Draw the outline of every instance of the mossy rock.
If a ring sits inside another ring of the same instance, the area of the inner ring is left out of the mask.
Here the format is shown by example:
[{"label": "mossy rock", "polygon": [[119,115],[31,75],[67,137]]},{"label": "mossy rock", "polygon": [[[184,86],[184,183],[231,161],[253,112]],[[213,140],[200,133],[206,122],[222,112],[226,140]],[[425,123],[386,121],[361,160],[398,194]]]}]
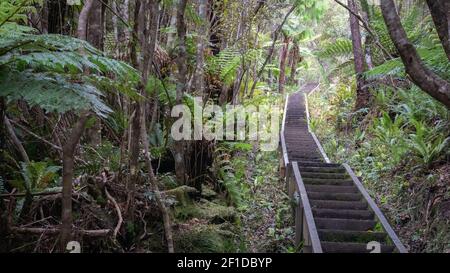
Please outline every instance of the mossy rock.
[{"label": "mossy rock", "polygon": [[232,253],[238,251],[238,244],[236,243],[238,236],[234,233],[230,231],[224,230],[219,225],[200,225],[190,230],[185,230],[175,234],[174,239],[174,243],[176,248],[176,252],[187,253]]},{"label": "mossy rock", "polygon": [[210,200],[210,201],[216,198],[218,194],[214,190],[207,186],[203,186],[201,196],[205,199]]},{"label": "mossy rock", "polygon": [[228,207],[203,199],[197,203],[192,203],[185,206],[183,205],[176,206],[174,210],[176,218],[180,220],[185,220],[193,218],[205,219],[211,224],[221,224],[227,222],[234,223],[238,223],[238,215],[234,207]]},{"label": "mossy rock", "polygon": [[166,195],[175,198],[179,205],[184,206],[188,206],[192,204],[193,203],[192,198],[194,196],[198,194],[198,192],[195,188],[187,186],[183,186],[173,189],[169,190],[165,192]]},{"label": "mossy rock", "polygon": [[209,220],[209,223],[214,224],[219,224],[227,222],[233,223],[237,223],[238,216],[236,211],[234,207],[229,207],[218,204],[207,200],[203,200],[199,205],[201,215],[199,217]]}]

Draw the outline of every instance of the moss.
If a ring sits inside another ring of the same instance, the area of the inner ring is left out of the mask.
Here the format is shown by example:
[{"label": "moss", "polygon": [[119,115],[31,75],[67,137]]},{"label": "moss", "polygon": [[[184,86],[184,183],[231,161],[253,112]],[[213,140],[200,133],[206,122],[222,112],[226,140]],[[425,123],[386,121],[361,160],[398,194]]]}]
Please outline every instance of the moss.
[{"label": "moss", "polygon": [[212,200],[216,198],[217,197],[217,193],[212,189],[206,186],[203,186],[202,191],[202,197],[208,200]]},{"label": "moss", "polygon": [[194,188],[186,186],[180,186],[182,187],[177,187],[177,188],[166,191],[166,195],[174,197],[177,201],[180,206],[187,206],[192,205],[193,202],[191,196],[192,196],[198,193],[198,191]]},{"label": "moss", "polygon": [[177,252],[188,253],[227,253],[236,252],[239,246],[237,243],[238,236],[234,233],[224,229],[219,225],[198,225],[193,229],[180,232],[174,235],[174,242]]},{"label": "moss", "polygon": [[205,219],[211,224],[219,224],[227,222],[234,223],[238,223],[239,218],[234,207],[229,207],[213,202],[204,199],[197,203],[191,203],[187,205],[182,205],[175,207],[174,211],[175,213],[175,217],[180,220],[185,220],[193,218]]}]

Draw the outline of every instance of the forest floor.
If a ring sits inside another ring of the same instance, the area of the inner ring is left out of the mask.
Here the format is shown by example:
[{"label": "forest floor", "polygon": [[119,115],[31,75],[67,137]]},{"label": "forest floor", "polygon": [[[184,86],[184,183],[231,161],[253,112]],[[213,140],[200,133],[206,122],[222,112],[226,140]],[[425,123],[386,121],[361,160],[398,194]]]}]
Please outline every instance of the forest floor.
[{"label": "forest floor", "polygon": [[253,176],[254,182],[254,186],[247,202],[247,206],[242,216],[242,220],[243,234],[247,242],[247,251],[255,253],[270,252],[291,252],[294,248],[294,233],[289,198],[285,192],[285,183],[280,179],[279,170],[279,156],[278,152],[267,153],[262,151],[255,159],[257,167]]}]

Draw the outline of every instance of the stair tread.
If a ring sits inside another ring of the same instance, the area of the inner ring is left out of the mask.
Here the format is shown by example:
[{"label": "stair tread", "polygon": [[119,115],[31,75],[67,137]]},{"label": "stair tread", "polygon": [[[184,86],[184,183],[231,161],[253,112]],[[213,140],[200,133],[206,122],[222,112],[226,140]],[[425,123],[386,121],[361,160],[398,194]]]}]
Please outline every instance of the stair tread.
[{"label": "stair tread", "polygon": [[383,232],[375,232],[361,231],[339,230],[328,230],[318,229],[319,238],[323,241],[334,242],[345,242],[362,243],[366,243],[374,241],[381,243],[386,243],[387,239],[387,234]]},{"label": "stair tread", "polygon": [[312,208],[314,216],[322,218],[327,218],[352,219],[373,220],[375,216],[373,212],[369,210],[366,209],[360,210],[338,209],[320,208]]},{"label": "stair tread", "polygon": [[[367,249],[368,245],[364,243],[332,242],[324,241],[326,242],[321,242],[322,248],[325,253],[369,253],[372,251]],[[396,247],[388,245],[382,244],[381,244],[381,253],[392,253]]]}]

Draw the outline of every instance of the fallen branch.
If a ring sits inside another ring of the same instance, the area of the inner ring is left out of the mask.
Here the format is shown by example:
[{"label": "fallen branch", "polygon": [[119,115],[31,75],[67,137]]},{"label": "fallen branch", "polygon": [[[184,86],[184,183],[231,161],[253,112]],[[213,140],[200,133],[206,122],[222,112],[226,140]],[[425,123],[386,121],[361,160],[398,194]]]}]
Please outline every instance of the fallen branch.
[{"label": "fallen branch", "polygon": [[15,146],[22,158],[24,162],[30,162],[30,160],[21,142],[15,133],[13,128],[11,124],[9,119],[8,119],[5,114],[4,121],[4,123],[8,133]]},{"label": "fallen branch", "polygon": [[113,238],[117,238],[116,237],[120,229],[123,222],[123,219],[122,214],[120,208],[116,200],[111,196],[106,188],[105,187],[105,192],[108,199],[113,204],[115,208],[119,219],[113,234]]},{"label": "fallen branch", "polygon": [[[44,233],[49,234],[59,234],[61,230],[60,228],[37,228],[17,227],[13,227],[12,226],[11,231],[17,233],[23,233],[40,234]],[[94,237],[100,237],[108,235],[111,231],[109,229],[95,230],[83,230],[79,229],[81,230],[74,230],[74,233],[76,233],[87,236]]]}]

